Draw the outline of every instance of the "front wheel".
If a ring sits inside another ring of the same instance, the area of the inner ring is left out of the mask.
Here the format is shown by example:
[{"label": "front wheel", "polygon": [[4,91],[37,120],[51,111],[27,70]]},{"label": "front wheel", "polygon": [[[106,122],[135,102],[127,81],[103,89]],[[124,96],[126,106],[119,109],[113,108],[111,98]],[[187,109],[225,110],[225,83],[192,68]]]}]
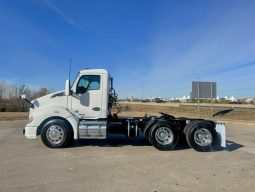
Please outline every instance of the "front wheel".
[{"label": "front wheel", "polygon": [[41,134],[41,138],[44,144],[49,147],[52,148],[59,148],[64,147],[68,144],[71,139],[71,133],[68,127],[64,121],[62,120],[56,119],[48,122],[42,127]]},{"label": "front wheel", "polygon": [[167,150],[173,150],[176,146],[178,142],[179,138],[178,132],[168,123],[166,122],[156,122],[151,129],[149,135],[149,139],[152,145],[157,148],[157,149],[166,151]]}]

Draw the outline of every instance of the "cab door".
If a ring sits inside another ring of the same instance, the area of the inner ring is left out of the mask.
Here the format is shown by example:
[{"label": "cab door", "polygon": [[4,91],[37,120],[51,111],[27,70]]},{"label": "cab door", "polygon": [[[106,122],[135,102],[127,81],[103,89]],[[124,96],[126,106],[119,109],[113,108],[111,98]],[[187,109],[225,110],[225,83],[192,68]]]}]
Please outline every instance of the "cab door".
[{"label": "cab door", "polygon": [[74,113],[82,119],[96,119],[101,118],[102,114],[102,91],[103,93],[102,84],[102,79],[101,75],[80,75],[79,78],[78,82],[73,86],[76,86],[72,88],[71,103],[71,107],[70,107],[73,113]]}]

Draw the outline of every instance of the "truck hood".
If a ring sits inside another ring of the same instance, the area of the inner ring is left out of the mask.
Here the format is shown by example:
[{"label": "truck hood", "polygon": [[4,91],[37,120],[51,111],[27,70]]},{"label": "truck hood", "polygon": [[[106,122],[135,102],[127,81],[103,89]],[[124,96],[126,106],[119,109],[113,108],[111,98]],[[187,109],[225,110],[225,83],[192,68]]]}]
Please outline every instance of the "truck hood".
[{"label": "truck hood", "polygon": [[35,108],[40,108],[38,107],[42,106],[46,104],[48,104],[52,101],[51,100],[57,97],[61,97],[65,96],[65,91],[64,90],[56,92],[43,96],[38,98],[30,102],[34,105]]}]

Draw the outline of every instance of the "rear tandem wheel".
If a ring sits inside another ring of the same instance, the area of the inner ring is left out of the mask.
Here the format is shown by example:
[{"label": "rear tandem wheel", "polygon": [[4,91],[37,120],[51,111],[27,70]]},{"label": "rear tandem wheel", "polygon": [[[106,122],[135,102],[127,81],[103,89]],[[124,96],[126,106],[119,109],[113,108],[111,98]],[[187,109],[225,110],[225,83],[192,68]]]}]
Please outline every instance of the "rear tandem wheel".
[{"label": "rear tandem wheel", "polygon": [[213,147],[215,146],[216,142],[216,131],[213,125],[210,123],[206,121],[194,121],[187,125],[186,132],[186,139],[189,146],[197,151],[207,152],[208,151],[213,151]]},{"label": "rear tandem wheel", "polygon": [[167,150],[171,150],[175,149],[179,139],[179,136],[178,131],[167,122],[163,121],[158,121],[160,122],[155,123],[150,130],[149,135],[149,139],[152,145],[157,149],[166,151]]}]

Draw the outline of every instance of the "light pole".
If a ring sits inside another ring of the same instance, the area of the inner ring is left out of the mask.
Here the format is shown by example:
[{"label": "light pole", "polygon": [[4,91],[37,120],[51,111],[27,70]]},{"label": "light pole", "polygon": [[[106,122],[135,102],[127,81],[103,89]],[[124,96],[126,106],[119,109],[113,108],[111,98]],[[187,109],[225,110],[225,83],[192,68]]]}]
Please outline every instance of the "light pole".
[{"label": "light pole", "polygon": [[197,85],[198,87],[198,96],[197,100],[198,112],[198,118],[200,118],[200,92],[199,88],[200,90],[199,80]]},{"label": "light pole", "polygon": [[141,102],[143,99],[143,85],[142,87],[142,91],[141,89],[142,93],[142,95]]},{"label": "light pole", "polygon": [[212,102],[213,94],[212,96],[213,92],[213,83],[211,81],[211,119],[213,116],[213,100]]}]

